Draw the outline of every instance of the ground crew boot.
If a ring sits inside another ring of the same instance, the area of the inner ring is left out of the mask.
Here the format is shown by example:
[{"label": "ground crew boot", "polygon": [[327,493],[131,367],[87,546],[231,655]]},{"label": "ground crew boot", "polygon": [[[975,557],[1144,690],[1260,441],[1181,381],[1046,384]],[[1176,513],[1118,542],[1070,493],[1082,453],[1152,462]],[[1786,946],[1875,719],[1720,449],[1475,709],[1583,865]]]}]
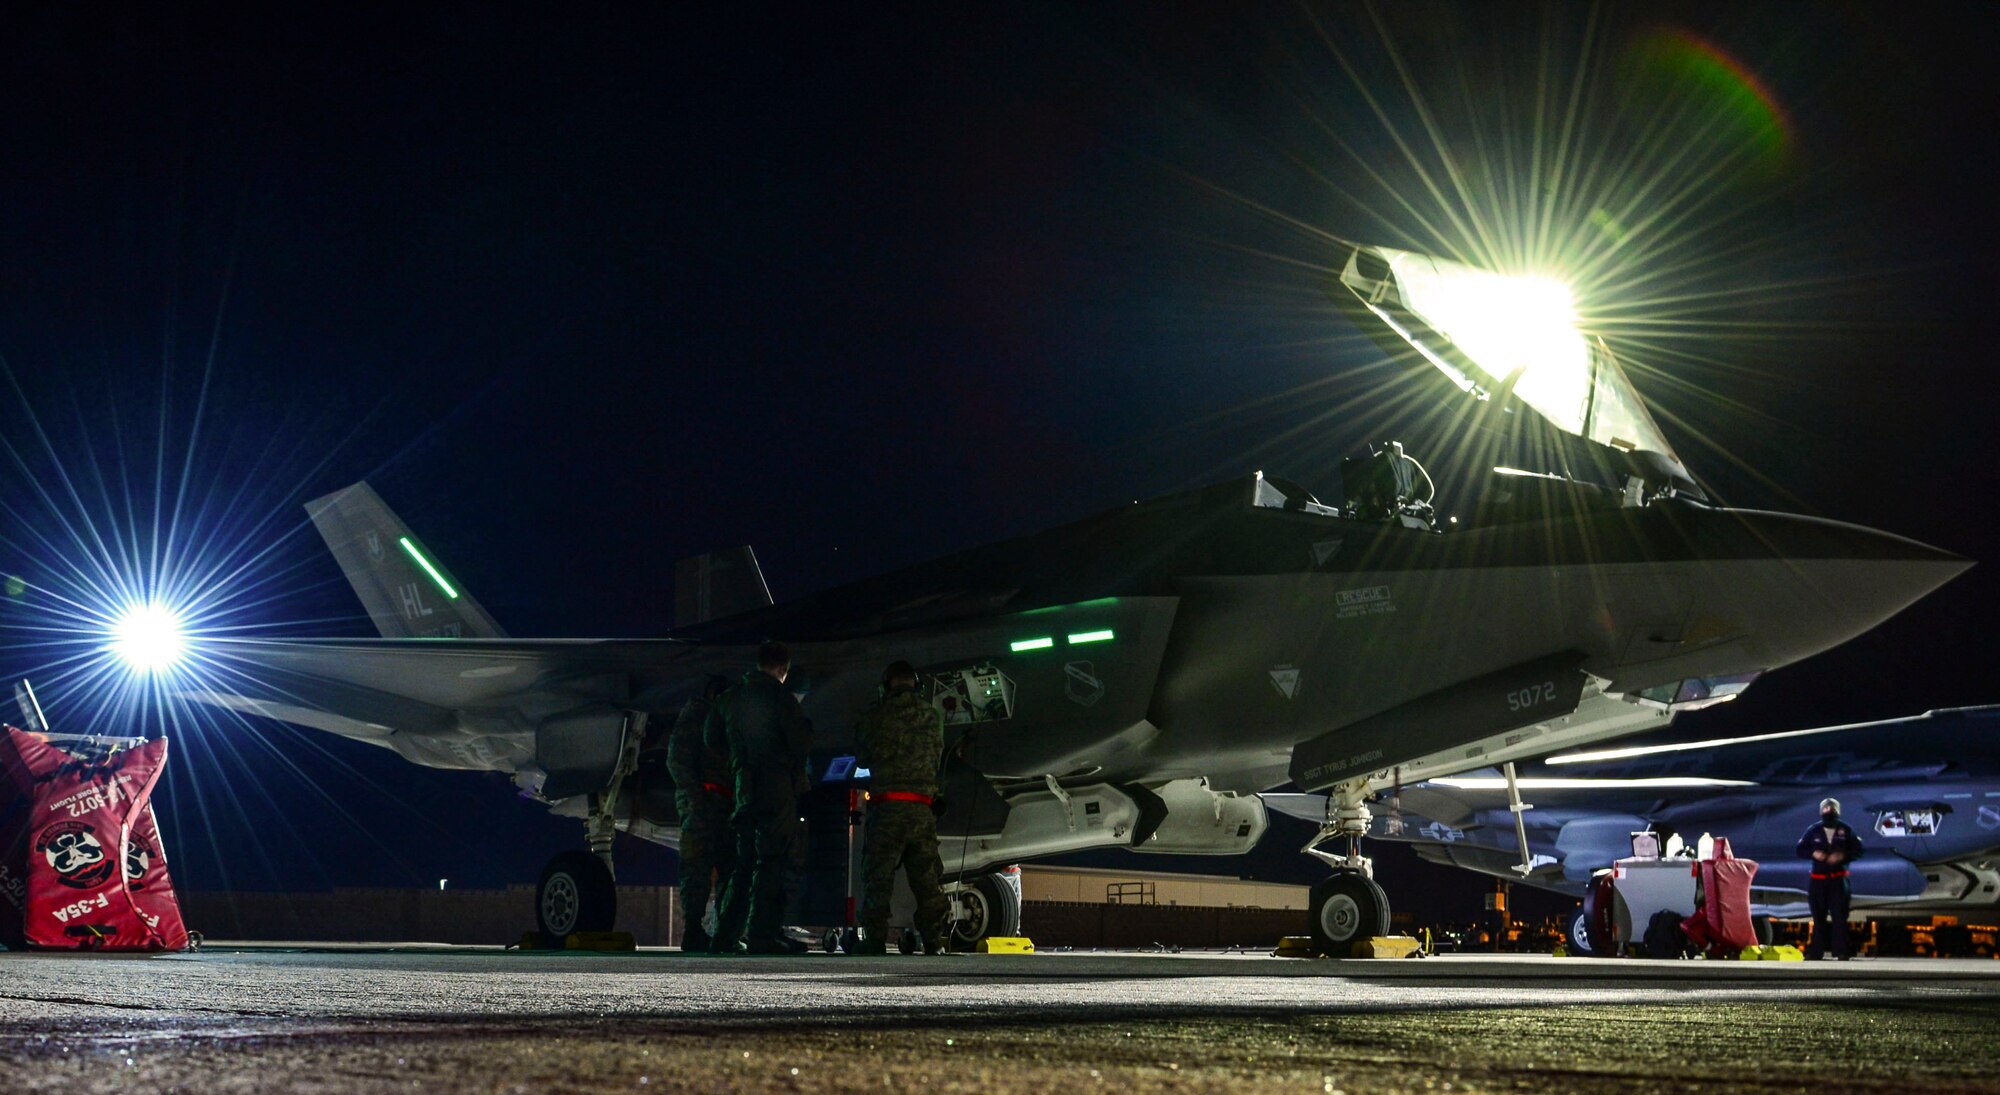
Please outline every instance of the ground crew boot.
[{"label": "ground crew boot", "polygon": [[849,952],[857,956],[881,956],[887,953],[888,932],[886,928],[877,928],[864,925],[859,930],[856,942]]},{"label": "ground crew boot", "polygon": [[747,940],[747,953],[755,955],[792,955],[805,953],[808,948],[806,944],[800,941],[781,936],[761,936]]},{"label": "ground crew boot", "polygon": [[684,931],[681,947],[682,953],[707,953],[711,948],[711,939],[705,931],[698,927],[694,927]]}]

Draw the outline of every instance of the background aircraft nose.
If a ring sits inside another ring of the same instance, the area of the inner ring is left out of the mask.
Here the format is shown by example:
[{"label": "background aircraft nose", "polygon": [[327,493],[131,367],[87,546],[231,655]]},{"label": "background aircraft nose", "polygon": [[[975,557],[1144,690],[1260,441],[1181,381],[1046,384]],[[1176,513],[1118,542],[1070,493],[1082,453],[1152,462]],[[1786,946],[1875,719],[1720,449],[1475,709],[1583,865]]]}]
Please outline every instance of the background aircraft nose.
[{"label": "background aircraft nose", "polygon": [[[1850,640],[1893,616],[1971,567],[1973,560],[1908,538],[1846,523],[1797,515],[1756,511],[1714,511],[1698,537],[1701,554],[1717,576],[1710,595],[1735,607],[1732,613],[1745,622],[1766,668],[1775,668]],[[1727,611],[1717,601],[1702,598],[1709,606]]]}]

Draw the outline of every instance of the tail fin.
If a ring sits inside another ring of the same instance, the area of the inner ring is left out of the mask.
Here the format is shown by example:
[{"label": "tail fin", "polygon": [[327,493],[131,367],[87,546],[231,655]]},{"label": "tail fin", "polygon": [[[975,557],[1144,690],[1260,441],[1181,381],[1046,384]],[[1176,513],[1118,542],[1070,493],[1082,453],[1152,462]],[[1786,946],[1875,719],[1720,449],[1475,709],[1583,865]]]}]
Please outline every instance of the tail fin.
[{"label": "tail fin", "polygon": [[731,550],[680,559],[676,566],[675,620],[678,627],[685,627],[769,606],[774,603],[751,547],[743,545]]},{"label": "tail fin", "polygon": [[443,568],[364,481],[308,502],[307,512],[383,637],[391,638],[505,638],[505,633],[485,610]]}]

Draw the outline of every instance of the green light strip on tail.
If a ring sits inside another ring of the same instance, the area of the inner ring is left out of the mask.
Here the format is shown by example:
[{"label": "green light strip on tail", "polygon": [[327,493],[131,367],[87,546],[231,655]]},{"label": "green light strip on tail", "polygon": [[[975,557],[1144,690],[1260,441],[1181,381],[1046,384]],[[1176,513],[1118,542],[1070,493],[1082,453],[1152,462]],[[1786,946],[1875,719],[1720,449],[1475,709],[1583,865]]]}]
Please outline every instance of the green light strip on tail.
[{"label": "green light strip on tail", "polygon": [[457,599],[459,594],[432,563],[420,551],[407,536],[399,538],[399,542],[404,551],[426,572],[448,598]]}]

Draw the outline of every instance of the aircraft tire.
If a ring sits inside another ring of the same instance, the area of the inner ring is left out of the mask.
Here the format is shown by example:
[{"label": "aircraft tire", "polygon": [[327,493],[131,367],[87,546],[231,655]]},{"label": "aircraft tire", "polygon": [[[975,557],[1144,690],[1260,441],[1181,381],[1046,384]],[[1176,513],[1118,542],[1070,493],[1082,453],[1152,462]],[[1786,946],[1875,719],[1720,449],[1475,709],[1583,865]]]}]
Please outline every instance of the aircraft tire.
[{"label": "aircraft tire", "polygon": [[1771,946],[1774,939],[1774,931],[1771,917],[1767,915],[1757,915],[1752,917],[1752,923],[1758,945],[1763,946]]},{"label": "aircraft tire", "polygon": [[1359,871],[1340,871],[1313,885],[1309,900],[1309,930],[1316,951],[1321,955],[1347,957],[1354,943],[1385,933],[1391,920],[1387,895],[1378,884]]},{"label": "aircraft tire", "polygon": [[986,938],[1015,936],[1020,933],[1021,910],[1016,890],[991,873],[976,876],[966,880],[957,902],[967,915],[953,921],[950,927],[949,949],[961,951],[975,950],[978,942]]},{"label": "aircraft tire", "polygon": [[613,930],[617,909],[617,893],[611,872],[598,857],[586,851],[570,850],[558,854],[545,866],[536,890],[537,927],[546,944],[559,947],[568,935],[579,932],[607,932]]},{"label": "aircraft tire", "polygon": [[1612,890],[1603,878],[1594,878],[1585,895],[1579,916],[1584,926],[1585,937],[1592,943],[1584,953],[1590,957],[1607,958],[1618,957],[1621,952],[1611,912]]},{"label": "aircraft tire", "polygon": [[1594,956],[1595,952],[1590,942],[1591,938],[1589,930],[1590,916],[1586,910],[1579,908],[1568,918],[1566,931],[1569,953],[1580,956]]}]

